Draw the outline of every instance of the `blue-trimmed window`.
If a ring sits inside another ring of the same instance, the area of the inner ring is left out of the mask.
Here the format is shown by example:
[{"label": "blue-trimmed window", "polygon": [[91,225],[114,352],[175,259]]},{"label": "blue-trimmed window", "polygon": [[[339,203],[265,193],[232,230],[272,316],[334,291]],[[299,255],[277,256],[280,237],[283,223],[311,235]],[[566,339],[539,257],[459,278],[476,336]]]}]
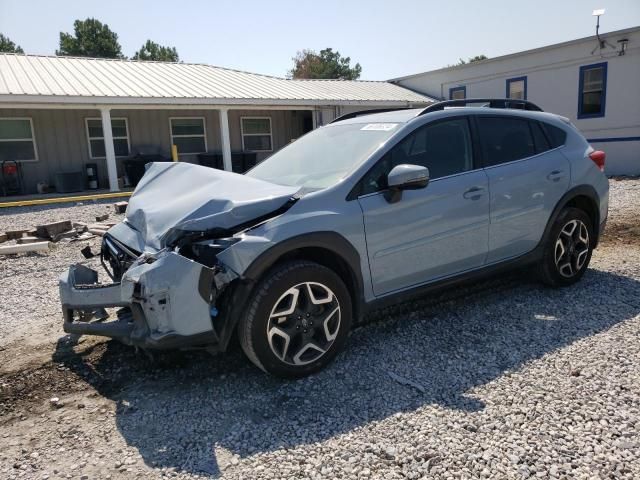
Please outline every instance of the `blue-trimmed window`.
[{"label": "blue-trimmed window", "polygon": [[520,76],[522,77],[517,77],[506,80],[506,98],[511,99],[516,99],[527,100],[527,76]]},{"label": "blue-trimmed window", "polygon": [[449,90],[449,99],[452,100],[458,100],[465,99],[466,97],[466,86],[459,86],[457,87],[451,87]]},{"label": "blue-trimmed window", "polygon": [[580,119],[586,118],[605,117],[605,112],[607,77],[607,62],[589,65],[580,67],[579,74],[579,94],[578,113],[577,117]]}]

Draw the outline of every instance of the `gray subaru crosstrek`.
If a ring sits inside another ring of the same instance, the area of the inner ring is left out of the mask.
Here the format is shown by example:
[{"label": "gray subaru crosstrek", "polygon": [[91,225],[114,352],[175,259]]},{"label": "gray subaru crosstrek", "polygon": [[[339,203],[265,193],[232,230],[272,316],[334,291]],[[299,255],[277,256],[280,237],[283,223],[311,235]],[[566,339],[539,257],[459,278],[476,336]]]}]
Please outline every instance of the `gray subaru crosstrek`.
[{"label": "gray subaru crosstrek", "polygon": [[441,102],[426,108],[346,115],[303,136],[242,175],[185,163],[152,163],[129,200],[125,221],[112,227],[104,237],[100,257],[111,282],[100,282],[96,271],[78,263],[59,278],[65,332],[108,336],[141,348],[205,348],[214,352],[224,351],[235,331],[248,358],[264,371],[284,377],[300,377],[319,370],[332,360],[344,345],[352,323],[372,309],[460,281],[531,263],[545,284],[567,287],[582,278],[604,227],[608,209],[608,180],[603,174],[605,154],[594,149],[568,120],[543,111],[528,101],[479,99]]}]

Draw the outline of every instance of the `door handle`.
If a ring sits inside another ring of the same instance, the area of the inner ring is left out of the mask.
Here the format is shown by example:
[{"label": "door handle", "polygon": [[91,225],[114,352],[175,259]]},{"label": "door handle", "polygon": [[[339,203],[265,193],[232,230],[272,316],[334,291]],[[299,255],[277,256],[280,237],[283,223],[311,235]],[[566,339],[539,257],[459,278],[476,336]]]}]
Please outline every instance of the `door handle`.
[{"label": "door handle", "polygon": [[564,172],[560,170],[554,170],[547,175],[547,179],[550,181],[556,182],[563,178],[564,176]]},{"label": "door handle", "polygon": [[473,187],[463,192],[463,196],[465,199],[476,200],[480,198],[484,193],[485,188],[481,187]]}]

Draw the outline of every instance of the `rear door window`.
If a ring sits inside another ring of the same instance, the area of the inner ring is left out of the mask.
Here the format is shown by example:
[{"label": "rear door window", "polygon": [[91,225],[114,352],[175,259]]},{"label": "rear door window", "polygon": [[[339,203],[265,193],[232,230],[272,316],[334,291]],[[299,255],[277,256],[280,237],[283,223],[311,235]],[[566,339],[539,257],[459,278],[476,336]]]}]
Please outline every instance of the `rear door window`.
[{"label": "rear door window", "polygon": [[478,115],[477,120],[478,130],[486,167],[497,165],[529,157],[536,153],[535,145],[528,120],[520,118]]}]

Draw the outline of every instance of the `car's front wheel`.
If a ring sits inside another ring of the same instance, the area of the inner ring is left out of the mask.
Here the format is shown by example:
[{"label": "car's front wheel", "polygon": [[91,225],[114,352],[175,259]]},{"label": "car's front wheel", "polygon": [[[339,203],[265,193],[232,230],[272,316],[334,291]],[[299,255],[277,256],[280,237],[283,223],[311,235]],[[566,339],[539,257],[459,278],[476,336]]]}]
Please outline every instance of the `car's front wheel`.
[{"label": "car's front wheel", "polygon": [[577,208],[569,207],[561,211],[552,228],[546,245],[544,255],[539,267],[540,278],[545,283],[551,286],[568,286],[578,281],[587,269],[591,258],[594,242],[593,226],[590,218],[585,212]]},{"label": "car's front wheel", "polygon": [[320,370],[332,360],[344,345],[352,320],[352,309],[351,298],[345,284],[335,272],[321,265],[307,261],[292,261],[275,267],[257,285],[247,307],[247,312],[239,326],[239,339],[244,352],[253,363],[266,372],[283,377],[293,378],[305,376]]}]

